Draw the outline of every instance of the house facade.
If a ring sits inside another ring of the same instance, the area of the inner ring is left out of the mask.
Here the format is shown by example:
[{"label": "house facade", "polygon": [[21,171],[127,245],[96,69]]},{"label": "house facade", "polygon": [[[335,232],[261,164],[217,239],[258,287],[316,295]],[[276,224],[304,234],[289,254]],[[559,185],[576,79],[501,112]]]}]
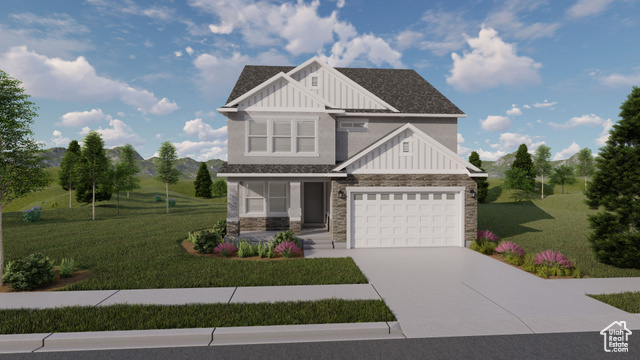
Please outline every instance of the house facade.
[{"label": "house facade", "polygon": [[220,170],[218,176],[227,177],[228,199],[227,233],[236,236],[242,231],[281,230],[291,229],[298,234],[303,227],[321,227],[329,230],[335,244],[345,244],[347,248],[362,247],[385,247],[462,246],[475,239],[477,224],[476,178],[488,175],[457,155],[457,120],[467,116],[414,70],[346,68],[333,68],[315,57],[296,67],[262,66],[245,66],[226,104],[217,110],[228,118],[228,162]]}]

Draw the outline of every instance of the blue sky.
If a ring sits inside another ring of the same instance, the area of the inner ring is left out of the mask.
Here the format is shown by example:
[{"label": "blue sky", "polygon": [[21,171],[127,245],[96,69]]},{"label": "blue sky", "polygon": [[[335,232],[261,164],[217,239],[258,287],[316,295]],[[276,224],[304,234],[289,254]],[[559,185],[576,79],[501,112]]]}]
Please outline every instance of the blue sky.
[{"label": "blue sky", "polygon": [[565,159],[586,146],[595,153],[605,142],[609,128],[618,120],[619,107],[634,85],[640,85],[640,5],[637,0],[503,1],[384,1],[346,0],[302,1],[192,0],[181,1],[101,0],[72,1],[64,0],[4,0],[0,24],[0,69],[20,80],[40,110],[33,128],[36,138],[48,147],[67,146],[71,139],[79,140],[90,130],[100,131],[108,148],[130,143],[146,158],[153,156],[164,140],[175,144],[180,156],[189,156],[197,160],[226,159],[226,119],[214,110],[224,104],[244,64],[280,65],[297,65],[317,55],[333,66],[362,67],[413,68],[469,115],[459,121],[459,154],[466,157],[472,149],[480,152],[482,160],[493,160],[526,143],[531,151],[541,144],[550,145],[554,159]]}]

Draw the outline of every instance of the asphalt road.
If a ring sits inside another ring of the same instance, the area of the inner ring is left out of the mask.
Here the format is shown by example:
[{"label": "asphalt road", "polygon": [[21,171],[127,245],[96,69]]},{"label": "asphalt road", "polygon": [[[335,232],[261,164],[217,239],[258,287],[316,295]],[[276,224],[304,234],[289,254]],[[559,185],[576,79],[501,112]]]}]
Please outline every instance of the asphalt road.
[{"label": "asphalt road", "polygon": [[285,344],[175,348],[123,350],[19,354],[0,355],[1,360],[26,359],[68,360],[81,359],[153,360],[168,359],[466,359],[550,359],[640,359],[640,333],[629,336],[629,354],[605,353],[603,338],[598,332],[465,337],[370,341],[297,343]]}]

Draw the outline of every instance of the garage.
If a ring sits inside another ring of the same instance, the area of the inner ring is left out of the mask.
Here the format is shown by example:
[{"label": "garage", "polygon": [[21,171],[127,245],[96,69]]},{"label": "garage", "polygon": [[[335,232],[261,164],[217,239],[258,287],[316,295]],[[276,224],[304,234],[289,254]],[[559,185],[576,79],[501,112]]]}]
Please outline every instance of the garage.
[{"label": "garage", "polygon": [[464,246],[463,199],[464,187],[433,187],[413,188],[409,187],[397,188],[377,188],[354,187],[347,189],[349,202],[347,219],[348,223],[348,248],[355,248]]}]

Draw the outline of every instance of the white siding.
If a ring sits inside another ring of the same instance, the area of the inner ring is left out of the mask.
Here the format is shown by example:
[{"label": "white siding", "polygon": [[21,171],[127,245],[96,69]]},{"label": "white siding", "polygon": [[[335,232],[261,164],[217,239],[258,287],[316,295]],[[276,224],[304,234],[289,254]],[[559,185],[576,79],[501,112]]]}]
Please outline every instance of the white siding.
[{"label": "white siding", "polygon": [[[409,130],[405,130],[374,149],[367,154],[351,164],[347,166],[347,173],[392,173],[395,171],[401,173],[466,173],[466,169],[457,163],[451,158],[416,136]],[[402,154],[402,145],[403,141],[409,141],[411,145],[411,154]]]},{"label": "white siding", "polygon": [[[316,64],[312,64],[292,75],[293,78],[301,83],[301,84],[332,104],[337,108],[348,109],[387,109],[376,103],[374,99],[369,95],[355,88],[346,82],[338,78],[323,68]],[[318,76],[318,88],[312,88],[311,77]]]},{"label": "white siding", "polygon": [[285,80],[279,80],[256,94],[240,103],[238,107],[239,110],[252,109],[262,109],[266,108],[281,109],[317,108],[318,110],[325,107],[316,100],[292,86]]}]

